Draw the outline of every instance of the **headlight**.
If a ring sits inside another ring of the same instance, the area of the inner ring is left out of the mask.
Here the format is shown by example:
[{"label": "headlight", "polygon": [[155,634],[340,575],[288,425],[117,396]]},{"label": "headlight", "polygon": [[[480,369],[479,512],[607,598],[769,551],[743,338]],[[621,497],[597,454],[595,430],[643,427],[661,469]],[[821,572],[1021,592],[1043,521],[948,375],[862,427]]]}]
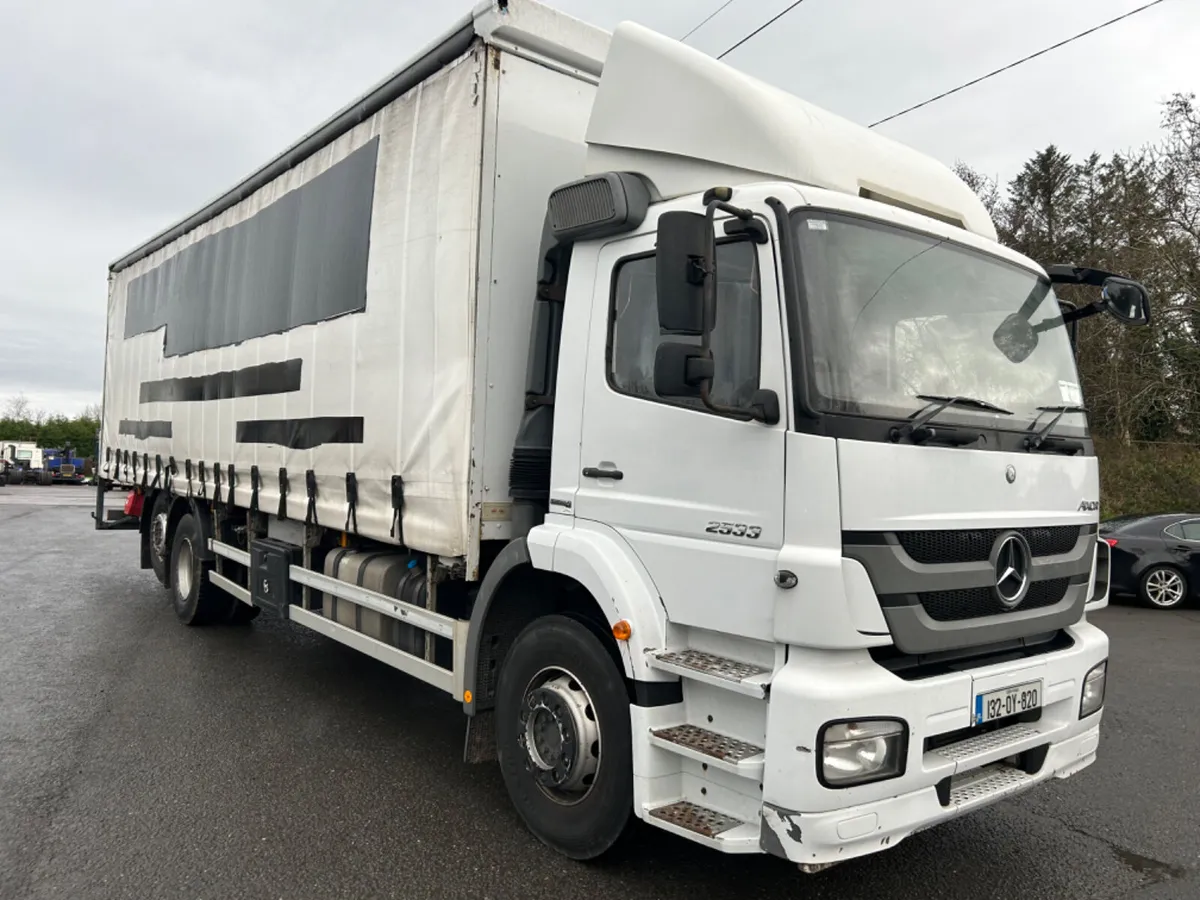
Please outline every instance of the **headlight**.
[{"label": "headlight", "polygon": [[1080,719],[1085,718],[1095,713],[1103,706],[1105,693],[1107,660],[1093,667],[1085,676],[1080,707]]},{"label": "headlight", "polygon": [[822,729],[819,742],[821,763],[820,782],[827,787],[838,788],[878,781],[903,775],[907,737],[907,726],[898,720],[861,720],[826,724]]}]

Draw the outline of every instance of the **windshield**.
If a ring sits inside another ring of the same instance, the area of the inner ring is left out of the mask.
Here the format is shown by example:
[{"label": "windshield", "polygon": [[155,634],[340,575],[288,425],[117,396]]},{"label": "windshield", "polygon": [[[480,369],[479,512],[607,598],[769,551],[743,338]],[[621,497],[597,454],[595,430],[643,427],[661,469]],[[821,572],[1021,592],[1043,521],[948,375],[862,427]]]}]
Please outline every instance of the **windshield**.
[{"label": "windshield", "polygon": [[[1043,406],[1079,405],[1082,401],[1073,353],[1053,291],[1045,278],[1023,268],[932,236],[855,217],[809,211],[793,213],[805,301],[810,363],[819,404],[829,412],[905,418],[928,404],[917,395],[967,396],[1014,412],[1010,418],[988,410],[954,406],[938,417],[978,422],[987,417],[997,427],[1025,429]],[[999,351],[993,337],[999,325],[1033,297],[1032,325],[1042,325],[1036,350],[1016,364]],[[1079,433],[1085,423],[1082,414],[1070,413],[1056,427],[1056,433]]]}]

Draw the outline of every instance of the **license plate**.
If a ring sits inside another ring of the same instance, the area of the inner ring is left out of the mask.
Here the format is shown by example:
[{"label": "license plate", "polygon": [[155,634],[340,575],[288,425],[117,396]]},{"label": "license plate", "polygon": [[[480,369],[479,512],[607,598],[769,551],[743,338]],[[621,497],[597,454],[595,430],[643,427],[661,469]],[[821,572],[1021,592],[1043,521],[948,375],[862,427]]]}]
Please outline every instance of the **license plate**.
[{"label": "license plate", "polygon": [[1038,680],[979,694],[975,696],[974,724],[979,724],[1035,710],[1041,707],[1043,698],[1043,682]]}]

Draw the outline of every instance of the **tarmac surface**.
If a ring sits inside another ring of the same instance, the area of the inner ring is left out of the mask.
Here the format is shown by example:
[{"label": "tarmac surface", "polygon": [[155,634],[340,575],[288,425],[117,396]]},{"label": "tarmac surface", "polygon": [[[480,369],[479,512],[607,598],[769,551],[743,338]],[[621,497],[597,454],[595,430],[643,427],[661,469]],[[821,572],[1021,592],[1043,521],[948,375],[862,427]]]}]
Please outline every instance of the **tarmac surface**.
[{"label": "tarmac surface", "polygon": [[617,859],[575,864],[542,847],[519,824],[495,766],[461,763],[464,719],[451,699],[349,649],[288,623],[259,621],[248,627],[184,628],[152,574],[139,570],[136,533],[92,531],[93,490],[85,487],[0,487],[0,899],[213,898],[618,898],[865,898],[876,900],[1117,900],[1192,900],[1200,892],[1200,609],[1160,612],[1117,603],[1093,617],[1113,639],[1099,762],[1072,778],[919,834],[876,856],[809,876],[772,857],[725,857],[642,825]]}]

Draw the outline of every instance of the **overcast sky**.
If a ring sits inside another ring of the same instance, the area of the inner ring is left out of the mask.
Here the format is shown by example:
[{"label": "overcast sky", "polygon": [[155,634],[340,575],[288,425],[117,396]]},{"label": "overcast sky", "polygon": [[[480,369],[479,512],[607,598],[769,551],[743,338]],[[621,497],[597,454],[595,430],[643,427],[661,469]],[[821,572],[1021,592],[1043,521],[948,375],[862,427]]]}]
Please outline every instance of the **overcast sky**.
[{"label": "overcast sky", "polygon": [[[72,414],[101,398],[107,263],[153,233],[198,208],[400,65],[470,8],[476,0],[215,0],[186,4],[169,0],[58,0],[52,3],[12,3],[5,13],[0,45],[0,401],[22,391],[40,408]],[[808,0],[726,58],[727,62],[864,125],[1144,3],[1137,0]],[[1168,1],[1006,74],[881,127],[881,131],[952,164],[958,158],[1007,181],[1033,151],[1053,142],[1076,156],[1135,147],[1156,138],[1161,101],[1175,91],[1200,92],[1200,1]],[[683,35],[724,0],[551,0],[553,5],[605,28],[630,18],[676,38]],[[706,52],[717,54],[787,6],[792,0],[736,0],[688,40]]]}]

